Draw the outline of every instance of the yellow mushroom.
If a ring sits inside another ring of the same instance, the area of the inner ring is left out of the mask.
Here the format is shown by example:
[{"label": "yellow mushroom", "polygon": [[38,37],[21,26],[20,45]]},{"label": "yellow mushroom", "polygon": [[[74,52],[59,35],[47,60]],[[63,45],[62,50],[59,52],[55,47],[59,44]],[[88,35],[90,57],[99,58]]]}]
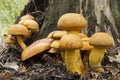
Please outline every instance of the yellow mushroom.
[{"label": "yellow mushroom", "polygon": [[21,58],[23,61],[29,58],[42,52],[50,48],[50,45],[53,40],[54,39],[50,39],[44,38],[46,39],[41,39],[34,42],[23,50],[21,57]]},{"label": "yellow mushroom", "polygon": [[10,44],[15,42],[16,41],[15,37],[14,37],[10,35],[8,35],[6,39],[3,41],[7,44]]},{"label": "yellow mushroom", "polygon": [[76,51],[80,51],[76,49],[80,49],[82,46],[82,42],[80,38],[81,37],[76,36],[78,35],[72,34],[68,34],[64,36],[60,39],[60,44],[59,45],[60,49],[64,50],[65,52],[65,62],[66,68],[72,72],[73,73],[77,72],[77,73],[81,74],[81,69],[85,67],[81,66],[82,63],[80,55],[77,54],[80,53]]},{"label": "yellow mushroom", "polygon": [[11,28],[9,28],[7,33],[10,35],[15,35],[17,39],[18,43],[21,47],[22,49],[26,48],[26,44],[24,43],[23,38],[27,38],[30,37],[31,34],[26,27],[20,24],[15,24],[13,25],[9,27]]},{"label": "yellow mushroom", "polygon": [[55,30],[57,31],[54,31],[48,34],[47,38],[59,39],[66,34],[67,34],[67,31]]},{"label": "yellow mushroom", "polygon": [[[100,32],[93,34],[89,40],[89,44],[93,46],[94,46],[94,47],[91,52],[89,58],[89,62],[91,67],[100,67],[101,66],[101,62],[103,58],[107,47],[111,46],[112,44],[113,46],[113,38],[108,34],[104,32]],[[105,70],[101,67],[102,68],[95,68],[95,71],[102,72]]]},{"label": "yellow mushroom", "polygon": [[34,19],[34,17],[32,15],[28,14],[25,15],[20,18],[20,20],[30,19]]},{"label": "yellow mushroom", "polygon": [[[79,37],[80,39],[79,34],[79,32],[87,26],[87,22],[83,16],[77,13],[67,13],[63,15],[59,18],[57,25],[58,27],[59,28],[67,31],[67,34],[65,35],[72,34],[73,34]],[[84,67],[83,63],[81,59],[80,49],[76,49],[78,50],[74,51],[74,55],[72,55],[73,59],[74,60],[70,63],[75,64],[75,60],[76,62],[77,60],[76,64],[77,64],[79,65],[74,65],[75,70],[74,68],[73,70],[70,68],[68,68],[70,71],[79,73],[80,74],[84,73]],[[66,62],[69,62],[67,61],[66,60],[67,60],[69,59],[66,59],[70,57],[65,54],[65,60],[65,64],[66,64],[70,65],[67,63]],[[65,36],[64,34],[63,38]],[[61,46],[61,41],[60,44]],[[72,64],[71,66],[73,66]]]},{"label": "yellow mushroom", "polygon": [[81,54],[85,55],[81,57],[83,57],[83,63],[85,67],[86,73],[89,68],[89,55],[91,51],[93,48],[94,47],[89,44],[89,39],[91,38],[85,37],[83,38],[81,38],[81,40],[83,43],[83,45],[81,49],[80,48]]},{"label": "yellow mushroom", "polygon": [[50,50],[47,52],[52,53],[57,53],[59,46],[59,40],[54,40],[50,45]]},{"label": "yellow mushroom", "polygon": [[35,20],[29,19],[24,19],[18,22],[20,23],[17,24],[21,24],[27,27],[32,33],[40,31],[39,30],[39,25]]}]

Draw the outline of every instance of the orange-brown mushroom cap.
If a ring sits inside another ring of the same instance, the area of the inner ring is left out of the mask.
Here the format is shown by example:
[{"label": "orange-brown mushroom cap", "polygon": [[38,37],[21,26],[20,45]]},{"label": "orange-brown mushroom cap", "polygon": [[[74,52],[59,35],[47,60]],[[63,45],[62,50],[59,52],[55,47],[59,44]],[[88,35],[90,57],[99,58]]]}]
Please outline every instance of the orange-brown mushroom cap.
[{"label": "orange-brown mushroom cap", "polygon": [[58,50],[60,42],[59,40],[55,40],[51,43],[50,47],[53,48],[57,48]]},{"label": "orange-brown mushroom cap", "polygon": [[83,38],[81,39],[83,43],[83,45],[81,49],[82,50],[92,50],[93,48],[94,47],[89,44],[89,39],[91,38]]},{"label": "orange-brown mushroom cap", "polygon": [[24,25],[25,26],[33,32],[38,32],[39,31],[39,27],[38,23],[34,20],[30,19],[24,19],[26,20],[22,20],[18,23]]},{"label": "orange-brown mushroom cap", "polygon": [[21,58],[23,61],[33,56],[46,50],[50,48],[50,44],[53,40],[54,39],[49,39],[45,38],[45,39],[38,40],[33,43],[24,49],[22,53]]},{"label": "orange-brown mushroom cap", "polygon": [[104,32],[99,32],[94,34],[93,34],[89,40],[89,44],[95,46],[105,46],[105,47],[113,45],[113,38],[108,34]]},{"label": "orange-brown mushroom cap", "polygon": [[57,30],[55,31],[54,31],[48,34],[47,38],[59,39],[66,34],[67,34],[67,31],[63,31]]},{"label": "orange-brown mushroom cap", "polygon": [[34,17],[32,15],[28,14],[25,15],[20,18],[20,20],[30,19],[34,19]]},{"label": "orange-brown mushroom cap", "polygon": [[30,37],[31,34],[30,33],[28,29],[23,25],[19,24],[14,24],[16,25],[12,25],[8,30],[8,34],[11,35],[18,35],[22,36],[26,38]]},{"label": "orange-brown mushroom cap", "polygon": [[79,36],[78,36],[74,34],[68,34],[66,35],[65,35],[61,38],[59,43],[61,43],[59,45],[60,49],[80,49],[82,46],[82,42]]},{"label": "orange-brown mushroom cap", "polygon": [[83,16],[77,13],[67,13],[63,15],[59,18],[57,25],[59,28],[66,30],[75,30],[79,31],[87,26],[87,22]]}]

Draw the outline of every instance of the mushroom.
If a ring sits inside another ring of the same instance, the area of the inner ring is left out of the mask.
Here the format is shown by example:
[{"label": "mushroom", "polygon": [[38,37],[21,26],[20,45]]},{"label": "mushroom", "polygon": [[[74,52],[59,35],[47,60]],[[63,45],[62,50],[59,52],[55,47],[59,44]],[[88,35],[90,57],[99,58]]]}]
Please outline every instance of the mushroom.
[{"label": "mushroom", "polygon": [[[87,22],[83,16],[77,13],[67,13],[63,15],[59,18],[57,25],[59,28],[67,31],[67,34],[66,35],[70,34],[74,34],[80,38],[79,36],[79,32],[87,26]],[[75,63],[72,63],[76,61],[76,59],[78,59],[79,57],[79,59],[76,63],[76,64],[80,64],[77,66],[73,66],[76,68],[80,67],[80,70],[76,72],[80,73],[80,74],[83,73],[84,73],[84,66],[81,60],[80,48],[75,51],[74,52],[74,56],[72,54],[72,57],[77,57],[76,56],[78,57],[72,62],[70,63],[75,64]],[[66,62],[66,57],[70,57],[69,56],[65,54],[65,59],[65,64],[67,64],[69,63],[66,63],[67,61]],[[75,72],[77,71],[71,70],[69,68],[70,71]],[[64,34],[63,38],[65,36]],[[61,46],[61,41],[60,44]],[[74,39],[73,40],[74,42]],[[79,42],[82,40],[78,39],[81,40]]]},{"label": "mushroom", "polygon": [[44,51],[50,48],[50,45],[53,40],[54,39],[50,39],[44,38],[46,39],[41,39],[34,42],[23,50],[21,57],[21,58],[23,61],[31,57]]},{"label": "mushroom", "polygon": [[[94,47],[91,52],[89,58],[89,63],[91,67],[100,67],[101,66],[101,62],[103,58],[107,47],[111,46],[112,44],[113,46],[113,38],[108,34],[104,32],[100,32],[93,34],[89,40],[89,44],[93,46],[94,46]],[[95,68],[95,71],[102,72],[105,70],[102,68]]]},{"label": "mushroom", "polygon": [[31,34],[30,33],[26,27],[20,24],[15,24],[13,25],[9,28],[7,33],[10,35],[15,35],[17,39],[18,43],[21,47],[23,50],[26,46],[26,45],[23,41],[23,37],[26,38],[30,37]]},{"label": "mushroom", "polygon": [[[94,47],[89,44],[89,39],[91,38],[86,37],[85,38],[81,38],[81,39],[83,43],[83,45],[81,49],[80,48],[81,54],[83,54],[82,58],[83,56],[83,63],[85,67],[86,72],[87,71],[89,67],[89,55],[91,51],[93,48]],[[82,37],[84,37],[83,35]]]},{"label": "mushroom", "polygon": [[84,29],[87,25],[87,22],[83,16],[77,13],[67,13],[63,15],[59,18],[57,25],[59,28],[65,30],[69,33],[77,33],[77,35],[80,31],[80,30]]},{"label": "mushroom", "polygon": [[4,42],[7,44],[11,44],[15,42],[16,41],[15,37],[12,37],[14,36],[7,34],[9,33],[3,33],[2,35],[4,38]]},{"label": "mushroom", "polygon": [[57,51],[59,47],[59,40],[55,40],[51,43],[50,47],[51,47],[49,51],[47,52],[52,53],[57,53]]},{"label": "mushroom", "polygon": [[54,31],[48,34],[47,38],[59,39],[66,34],[67,34],[67,31],[63,31],[57,30],[55,31]]},{"label": "mushroom", "polygon": [[89,44],[89,39],[91,38],[81,38],[82,42],[83,42],[83,46],[82,46],[81,50],[92,50],[93,48],[94,47]]},{"label": "mushroom", "polygon": [[3,41],[7,44],[10,44],[15,42],[16,41],[15,37],[11,36],[12,35],[7,35],[7,38]]},{"label": "mushroom", "polygon": [[32,33],[37,32],[39,31],[39,27],[38,23],[34,20],[30,19],[24,19],[18,22],[20,23],[17,24],[21,24],[25,26],[30,30],[31,30]]},{"label": "mushroom", "polygon": [[78,35],[72,34],[67,34],[60,39],[60,44],[59,45],[60,49],[64,50],[65,52],[65,63],[67,70],[69,70],[73,73],[77,72],[77,73],[81,74],[82,70],[82,68],[83,68],[85,67],[81,66],[82,63],[80,55],[78,55],[79,51],[78,48],[79,50],[82,46],[82,42],[80,38],[81,37],[76,36]]},{"label": "mushroom", "polygon": [[34,19],[34,17],[32,15],[28,14],[25,15],[20,18],[20,20],[30,19]]}]

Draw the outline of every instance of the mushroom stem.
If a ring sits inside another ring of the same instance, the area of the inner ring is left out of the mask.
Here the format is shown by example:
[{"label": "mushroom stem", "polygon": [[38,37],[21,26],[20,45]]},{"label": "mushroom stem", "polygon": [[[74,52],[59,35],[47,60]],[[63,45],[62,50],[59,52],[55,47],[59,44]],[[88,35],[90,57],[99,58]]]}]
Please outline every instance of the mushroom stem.
[{"label": "mushroom stem", "polygon": [[[97,67],[101,66],[101,62],[104,56],[106,48],[104,47],[94,47],[91,52],[89,58],[89,62],[91,67]],[[95,71],[102,72],[105,70],[102,68],[96,68]]]},{"label": "mushroom stem", "polygon": [[66,51],[62,50],[60,52],[62,60],[65,61],[65,52]]},{"label": "mushroom stem", "polygon": [[81,70],[84,70],[84,66],[82,62],[81,57],[79,53],[80,53],[79,50],[65,50],[65,62],[67,69],[71,71],[73,73],[78,72],[76,73],[80,74],[84,71]]},{"label": "mushroom stem", "polygon": [[79,31],[78,31],[70,30],[72,31],[67,31],[67,34],[79,34]]},{"label": "mushroom stem", "polygon": [[23,49],[27,48],[26,47],[26,45],[23,41],[22,36],[16,36],[18,43],[21,47]]}]

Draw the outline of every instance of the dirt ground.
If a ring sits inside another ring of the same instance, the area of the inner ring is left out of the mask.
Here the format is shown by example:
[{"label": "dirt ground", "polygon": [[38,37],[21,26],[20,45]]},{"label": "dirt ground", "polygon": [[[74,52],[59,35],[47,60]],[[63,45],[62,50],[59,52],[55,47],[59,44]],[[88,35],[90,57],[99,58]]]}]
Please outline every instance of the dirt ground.
[{"label": "dirt ground", "polygon": [[[37,55],[26,61],[25,62],[21,61],[20,57],[20,53],[15,49],[12,48],[8,46],[5,46],[0,52],[0,80],[120,80],[120,64],[118,60],[117,62],[115,55],[117,55],[116,51],[118,50],[114,51],[113,50],[117,49],[115,48],[120,49],[119,46],[120,45],[113,47],[109,49],[108,50],[103,60],[102,64],[103,68],[104,66],[105,72],[100,73],[92,71],[94,70],[90,68],[88,72],[86,74],[80,75],[76,73],[74,74],[69,73],[69,71],[67,71],[64,64],[61,59],[56,59],[55,55],[50,55],[52,54],[47,53],[47,51],[43,52],[42,55]],[[114,52],[114,54],[111,54],[112,51],[112,53]],[[111,56],[113,57],[110,57]]]}]

